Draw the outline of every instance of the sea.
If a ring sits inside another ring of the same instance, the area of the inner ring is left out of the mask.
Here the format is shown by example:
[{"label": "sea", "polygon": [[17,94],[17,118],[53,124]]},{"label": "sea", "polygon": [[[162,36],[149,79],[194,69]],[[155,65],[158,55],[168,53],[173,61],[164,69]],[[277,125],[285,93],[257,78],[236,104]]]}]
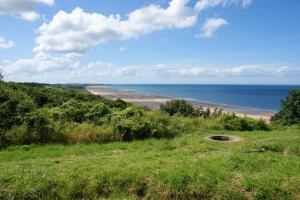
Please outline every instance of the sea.
[{"label": "sea", "polygon": [[170,97],[182,98],[189,99],[202,102],[205,102],[223,105],[230,105],[243,107],[248,108],[260,109],[261,111],[272,112],[276,112],[280,110],[281,104],[281,100],[285,99],[288,95],[288,91],[292,89],[300,89],[300,85],[240,85],[208,84],[122,84],[118,85],[111,85],[110,87],[114,89],[129,90],[133,91],[142,95],[152,95]]}]

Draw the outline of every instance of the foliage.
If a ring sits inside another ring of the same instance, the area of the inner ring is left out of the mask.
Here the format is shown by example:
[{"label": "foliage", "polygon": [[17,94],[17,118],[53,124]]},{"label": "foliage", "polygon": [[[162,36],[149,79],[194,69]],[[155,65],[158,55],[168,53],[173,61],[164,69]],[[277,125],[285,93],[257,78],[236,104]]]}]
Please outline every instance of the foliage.
[{"label": "foliage", "polygon": [[101,125],[100,124],[102,123],[101,119],[110,113],[109,107],[105,104],[103,103],[99,103],[90,108],[89,112],[87,113],[85,117],[90,121],[95,124]]},{"label": "foliage", "polygon": [[15,125],[19,125],[23,123],[26,114],[31,112],[35,110],[35,106],[34,103],[30,97],[25,93],[20,91],[14,92],[12,92],[8,90],[1,87],[0,86],[1,91],[0,100],[0,137],[5,131],[10,129],[11,127]]},{"label": "foliage", "polygon": [[185,100],[181,99],[175,99],[177,100],[173,100],[166,102],[166,104],[161,105],[160,109],[165,112],[172,116],[172,115],[179,114],[186,117],[194,115],[194,109],[192,105],[188,104]]},{"label": "foliage", "polygon": [[54,122],[52,121],[51,114],[47,109],[38,109],[28,114],[25,120],[25,123],[27,127],[29,133],[34,134],[36,134],[38,142],[45,143],[53,141],[53,136],[55,133]]},{"label": "foliage", "polygon": [[122,109],[126,109],[128,105],[126,102],[118,98],[118,99],[112,102],[113,107]]},{"label": "foliage", "polygon": [[290,90],[289,92],[289,96],[284,100],[282,102],[281,110],[277,113],[275,115],[271,120],[274,122],[278,122],[282,123],[286,125],[300,124],[300,90]]},{"label": "foliage", "polygon": [[215,118],[222,115],[223,113],[222,109],[217,109],[217,108],[212,112],[209,108],[205,109],[203,107],[195,108],[190,104],[186,101],[182,99],[175,99],[177,100],[173,100],[166,102],[166,104],[161,105],[160,110],[167,113],[172,116],[176,114],[183,115],[181,116],[188,117],[201,117],[205,119],[214,118]]},{"label": "foliage", "polygon": [[72,99],[64,103],[59,107],[58,111],[59,117],[61,120],[65,120],[71,122],[77,122],[81,123],[81,122],[85,121],[85,115],[88,111],[87,106],[83,103],[82,102]]},{"label": "foliage", "polygon": [[74,89],[74,87],[46,85],[31,83],[9,83],[1,82],[0,87],[0,148],[14,144],[60,143],[67,144],[80,143],[103,142],[140,140],[148,138],[172,138],[176,135],[196,130],[268,130],[269,126],[265,122],[228,115],[217,109],[213,111],[209,109],[195,108],[187,102],[183,100],[173,100],[161,106],[161,109],[156,111],[129,104],[119,99],[112,101],[91,94],[80,89]]},{"label": "foliage", "polygon": [[262,120],[256,120],[249,118],[240,118],[238,117],[233,114],[226,114],[228,115],[223,115],[219,117],[216,119],[226,130],[241,131],[245,131],[262,130],[266,131],[270,130],[270,127]]}]

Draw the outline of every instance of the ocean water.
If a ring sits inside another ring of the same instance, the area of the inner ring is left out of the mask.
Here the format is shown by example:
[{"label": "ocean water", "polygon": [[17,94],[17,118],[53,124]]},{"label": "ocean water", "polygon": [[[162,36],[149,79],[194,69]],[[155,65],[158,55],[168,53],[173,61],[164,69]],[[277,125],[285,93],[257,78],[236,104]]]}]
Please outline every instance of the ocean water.
[{"label": "ocean water", "polygon": [[127,85],[111,85],[111,87],[115,89],[119,89],[132,90],[143,95],[154,95],[172,97],[184,98],[213,103],[238,106],[251,108],[262,109],[269,111],[278,111],[280,108],[281,100],[287,98],[289,89],[300,89],[300,86],[294,85],[211,85],[201,84],[185,85],[187,84],[179,85],[142,85]]}]

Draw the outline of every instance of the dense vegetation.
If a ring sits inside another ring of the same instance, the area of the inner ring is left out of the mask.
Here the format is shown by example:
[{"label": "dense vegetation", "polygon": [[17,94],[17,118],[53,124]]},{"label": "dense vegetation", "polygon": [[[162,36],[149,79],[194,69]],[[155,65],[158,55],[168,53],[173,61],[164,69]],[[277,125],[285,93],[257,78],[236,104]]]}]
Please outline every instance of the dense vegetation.
[{"label": "dense vegetation", "polygon": [[300,90],[290,90],[289,92],[289,96],[285,99],[282,102],[282,109],[277,113],[275,115],[272,119],[273,122],[277,122],[282,123],[286,125],[300,124]]},{"label": "dense vegetation", "polygon": [[219,109],[212,112],[201,108],[195,109],[183,100],[173,100],[162,106],[160,110],[155,111],[129,104],[119,99],[115,101],[111,101],[98,96],[93,95],[83,90],[59,86],[43,85],[30,83],[24,84],[1,82],[0,87],[0,144],[2,147],[10,145],[41,143],[63,143],[67,144],[78,143],[104,142],[119,141],[128,141],[149,138],[169,138],[173,137],[177,134],[197,129],[242,130],[269,130],[269,126],[263,121],[258,121],[247,118],[239,118],[234,115],[224,114]]}]

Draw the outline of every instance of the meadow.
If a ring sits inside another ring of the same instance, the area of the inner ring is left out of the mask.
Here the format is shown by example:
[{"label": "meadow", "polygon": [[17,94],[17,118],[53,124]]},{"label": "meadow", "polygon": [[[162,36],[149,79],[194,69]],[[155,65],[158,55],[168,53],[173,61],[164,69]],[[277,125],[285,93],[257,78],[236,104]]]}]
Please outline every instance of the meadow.
[{"label": "meadow", "polygon": [[[199,131],[179,135],[173,139],[151,139],[129,142],[118,142],[106,144],[87,144],[65,145],[56,144],[16,146],[0,151],[0,199],[7,199],[141,199],[300,199],[300,139],[299,128],[288,128],[290,129],[267,132],[263,131],[246,132],[228,131]],[[241,137],[240,142],[229,142],[209,141],[205,137],[212,134],[223,134]]]}]

